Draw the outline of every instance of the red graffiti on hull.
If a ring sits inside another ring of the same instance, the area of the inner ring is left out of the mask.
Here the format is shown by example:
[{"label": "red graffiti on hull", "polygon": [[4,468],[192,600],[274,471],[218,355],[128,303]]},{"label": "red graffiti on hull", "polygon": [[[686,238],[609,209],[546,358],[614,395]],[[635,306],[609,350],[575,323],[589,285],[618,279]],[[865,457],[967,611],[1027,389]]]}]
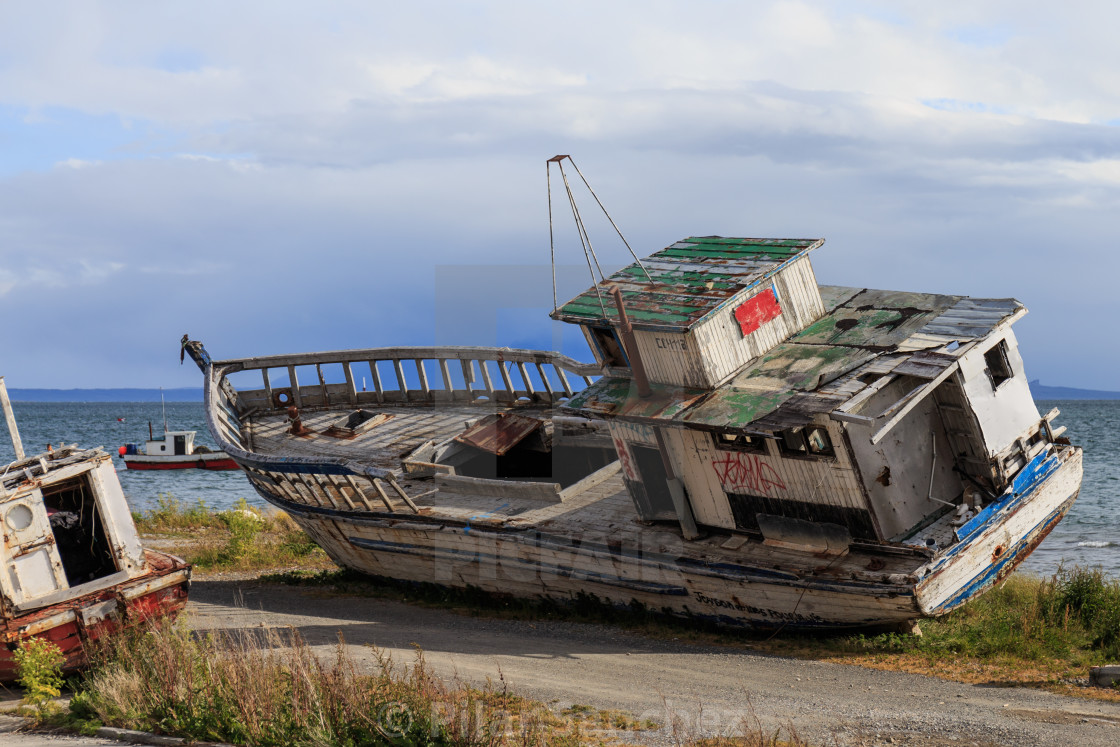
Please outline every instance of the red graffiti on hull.
[{"label": "red graffiti on hull", "polygon": [[724,490],[731,492],[747,492],[756,494],[769,495],[772,490],[786,490],[786,486],[771,466],[753,454],[729,453],[725,456],[712,462],[713,466]]},{"label": "red graffiti on hull", "polygon": [[621,439],[615,437],[614,442],[625,478],[635,482],[639,479],[631,459],[630,452],[625,442]]}]

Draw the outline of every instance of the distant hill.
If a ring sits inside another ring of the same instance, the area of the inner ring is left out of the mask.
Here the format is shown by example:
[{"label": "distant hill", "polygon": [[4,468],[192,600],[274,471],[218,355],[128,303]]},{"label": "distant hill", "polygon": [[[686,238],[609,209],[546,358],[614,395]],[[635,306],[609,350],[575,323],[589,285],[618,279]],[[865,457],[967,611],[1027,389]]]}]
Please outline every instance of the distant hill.
[{"label": "distant hill", "polygon": [[1037,379],[1028,383],[1034,399],[1100,400],[1113,400],[1120,399],[1120,392],[1110,391],[1081,389],[1068,387],[1042,385]]},{"label": "distant hill", "polygon": [[[13,401],[40,402],[160,402],[160,389],[123,388],[103,389],[52,389],[10,388],[8,394]],[[202,402],[203,396],[201,387],[163,389],[164,400],[170,402]]]}]

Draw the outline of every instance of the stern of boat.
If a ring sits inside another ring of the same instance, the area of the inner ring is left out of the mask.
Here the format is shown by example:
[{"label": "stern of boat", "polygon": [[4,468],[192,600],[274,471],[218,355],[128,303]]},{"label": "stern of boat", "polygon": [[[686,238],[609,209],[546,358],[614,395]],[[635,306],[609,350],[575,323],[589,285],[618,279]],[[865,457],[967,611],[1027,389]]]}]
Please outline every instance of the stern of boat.
[{"label": "stern of boat", "polygon": [[1082,449],[1076,446],[1055,444],[1052,448],[1037,456],[1023,468],[1002,496],[962,526],[950,529],[956,542],[931,559],[918,573],[921,579],[916,588],[917,601],[923,616],[936,617],[954,610],[1006,578],[1050,532],[1067,513],[1078,495],[1082,479]]}]

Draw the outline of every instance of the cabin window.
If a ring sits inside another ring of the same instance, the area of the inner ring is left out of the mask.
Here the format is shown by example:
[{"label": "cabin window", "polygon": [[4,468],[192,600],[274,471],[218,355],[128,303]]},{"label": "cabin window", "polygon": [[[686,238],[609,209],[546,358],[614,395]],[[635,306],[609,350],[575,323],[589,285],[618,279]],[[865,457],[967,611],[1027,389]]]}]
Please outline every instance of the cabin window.
[{"label": "cabin window", "polygon": [[757,453],[766,453],[765,439],[760,436],[755,436],[738,433],[718,432],[712,434],[717,448],[724,450],[743,451]]},{"label": "cabin window", "polygon": [[603,362],[607,367],[628,367],[629,363],[618,336],[613,329],[600,327],[588,327],[595,342],[601,354]]},{"label": "cabin window", "polygon": [[835,450],[830,437],[826,429],[822,427],[809,427],[800,429],[786,430],[779,433],[779,442],[782,454],[792,456],[810,456],[831,457],[835,456]]},{"label": "cabin window", "polygon": [[1001,384],[1013,377],[1013,372],[1008,358],[1006,341],[1002,340],[984,354],[986,366],[986,372],[994,389],[998,388]]}]

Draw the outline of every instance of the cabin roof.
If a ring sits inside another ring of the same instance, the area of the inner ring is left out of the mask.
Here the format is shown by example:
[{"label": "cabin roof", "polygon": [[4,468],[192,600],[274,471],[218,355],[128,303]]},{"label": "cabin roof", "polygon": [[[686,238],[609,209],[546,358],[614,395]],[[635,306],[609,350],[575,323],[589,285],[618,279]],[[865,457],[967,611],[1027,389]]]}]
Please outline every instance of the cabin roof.
[{"label": "cabin roof", "polygon": [[620,287],[628,316],[635,328],[663,331],[685,331],[704,319],[741,291],[760,284],[779,270],[823,244],[823,239],[737,238],[710,236],[687,238],[649,256],[640,263],[632,263],[563,305],[551,315],[554,319],[573,323],[607,325],[617,321],[617,312],[606,290],[613,284]]},{"label": "cabin roof", "polygon": [[972,299],[968,297],[821,286],[827,315],[749,365],[715,391],[654,384],[651,397],[639,398],[630,378],[602,378],[572,398],[566,407],[602,416],[641,421],[666,421],[694,427],[769,433],[810,423],[816,414],[831,412],[880,376],[905,375],[932,382],[975,341],[990,334],[996,327],[1025,313],[1025,308],[1016,299]]}]

